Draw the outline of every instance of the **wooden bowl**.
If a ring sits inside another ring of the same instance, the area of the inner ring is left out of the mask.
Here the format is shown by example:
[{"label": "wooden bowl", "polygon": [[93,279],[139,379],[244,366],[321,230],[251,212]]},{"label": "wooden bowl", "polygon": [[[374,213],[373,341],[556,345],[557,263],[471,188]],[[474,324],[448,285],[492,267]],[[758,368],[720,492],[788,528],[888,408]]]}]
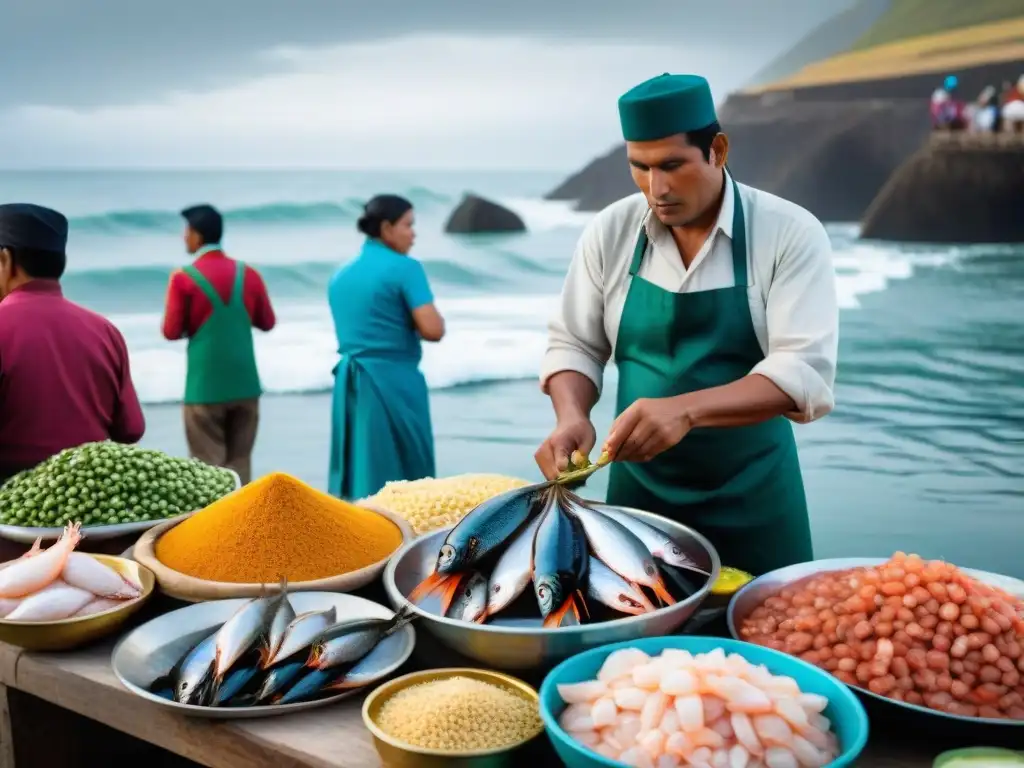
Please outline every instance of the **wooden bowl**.
[{"label": "wooden bowl", "polygon": [[[155,545],[160,536],[195,513],[166,522],[146,532],[134,546],[133,559],[152,571],[161,590],[168,595],[179,600],[190,602],[259,596],[265,593],[268,584],[249,583],[215,582],[190,576],[171,569],[158,560],[155,551]],[[381,560],[357,570],[335,576],[314,580],[287,583],[289,592],[313,591],[328,592],[350,592],[362,588],[379,577],[393,554],[401,549],[404,544],[414,538],[411,528],[403,518],[383,508],[360,502],[359,506],[377,513],[394,523],[401,532],[402,540],[393,552]]]},{"label": "wooden bowl", "polygon": [[156,580],[152,571],[143,565],[128,559],[105,555],[85,553],[141,586],[141,596],[106,611],[92,615],[47,622],[25,622],[0,619],[0,641],[15,645],[31,651],[63,651],[75,648],[113,634],[146,603],[155,589]]}]

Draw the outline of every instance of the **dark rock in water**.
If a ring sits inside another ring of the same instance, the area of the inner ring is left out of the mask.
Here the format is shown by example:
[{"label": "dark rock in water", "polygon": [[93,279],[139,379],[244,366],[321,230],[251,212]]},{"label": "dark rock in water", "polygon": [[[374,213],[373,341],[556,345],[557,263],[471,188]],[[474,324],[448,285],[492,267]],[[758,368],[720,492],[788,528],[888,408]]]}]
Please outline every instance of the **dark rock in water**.
[{"label": "dark rock in water", "polygon": [[516,213],[495,203],[475,195],[467,194],[450,216],[445,227],[446,232],[452,234],[500,233],[526,231],[525,223]]},{"label": "dark rock in water", "polygon": [[936,134],[925,146],[899,167],[880,192],[866,213],[861,237],[893,241],[954,244],[971,243],[1024,243],[1024,136],[1009,134],[992,135]]}]

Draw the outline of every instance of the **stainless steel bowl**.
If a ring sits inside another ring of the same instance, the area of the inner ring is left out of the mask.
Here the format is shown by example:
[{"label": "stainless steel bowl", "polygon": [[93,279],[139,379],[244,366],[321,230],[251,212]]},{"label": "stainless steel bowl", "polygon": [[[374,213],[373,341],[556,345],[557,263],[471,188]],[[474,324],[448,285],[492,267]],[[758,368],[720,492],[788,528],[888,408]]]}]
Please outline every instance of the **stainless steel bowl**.
[{"label": "stainless steel bowl", "polygon": [[[739,640],[746,640],[740,634],[739,629],[747,617],[768,598],[793,583],[821,573],[846,570],[859,567],[878,566],[888,561],[883,558],[838,558],[818,560],[781,568],[758,577],[735,594],[727,610],[727,619],[730,635]],[[883,697],[858,686],[849,686],[858,693],[884,703],[928,715],[974,724],[987,724],[999,726],[1024,727],[1024,722],[999,719],[970,717],[955,715]],[[963,572],[980,581],[1024,599],[1024,582],[1011,577],[974,569],[962,568]]]},{"label": "stainless steel bowl", "polygon": [[[641,510],[619,507],[624,511],[666,532],[702,567],[710,571],[710,579],[689,598],[651,613],[598,623],[544,630],[538,625],[526,626],[491,624],[479,625],[442,617],[409,602],[407,596],[434,568],[438,551],[449,529],[427,534],[407,544],[395,554],[385,570],[383,581],[389,600],[396,609],[407,605],[422,617],[417,623],[454,651],[496,669],[517,670],[533,669],[554,664],[580,652],[607,644],[645,637],[671,634],[680,628],[697,610],[708,594],[721,569],[718,554],[707,539],[689,527]],[[608,505],[590,502],[598,510]]]}]

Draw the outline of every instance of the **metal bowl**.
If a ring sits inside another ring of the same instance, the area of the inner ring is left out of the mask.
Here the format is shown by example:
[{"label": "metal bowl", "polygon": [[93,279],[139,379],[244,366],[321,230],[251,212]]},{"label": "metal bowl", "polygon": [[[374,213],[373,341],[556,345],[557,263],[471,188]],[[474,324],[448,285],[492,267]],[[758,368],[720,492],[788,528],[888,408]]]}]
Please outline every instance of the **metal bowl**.
[{"label": "metal bowl", "polygon": [[539,721],[535,733],[518,743],[494,749],[469,752],[421,748],[394,738],[383,731],[376,721],[385,702],[399,692],[414,685],[457,677],[468,677],[503,688],[529,701],[539,708],[539,696],[537,691],[522,680],[495,672],[470,668],[450,668],[416,672],[393,680],[379,687],[365,699],[362,709],[362,717],[365,725],[372,735],[376,748],[384,764],[390,768],[501,768],[519,763],[515,753],[543,732],[545,726]]},{"label": "metal bowl", "polygon": [[[666,532],[702,567],[710,571],[710,579],[689,598],[651,613],[599,623],[549,629],[541,628],[539,619],[526,625],[472,624],[439,616],[409,602],[407,596],[433,570],[439,548],[447,535],[448,529],[429,533],[405,545],[392,559],[385,570],[383,581],[389,600],[396,609],[407,605],[420,616],[419,624],[456,652],[496,669],[523,670],[552,665],[570,656],[599,646],[641,637],[673,634],[692,616],[707,596],[720,570],[720,558],[708,540],[690,528],[654,514],[630,508],[616,507]],[[599,510],[609,505],[588,502]]]},{"label": "metal bowl", "polygon": [[141,593],[139,597],[103,612],[87,616],[46,622],[23,622],[0,619],[0,641],[15,645],[31,651],[65,651],[84,645],[114,633],[149,600],[155,588],[155,576],[150,570],[131,560],[107,555],[89,554],[93,558],[115,570],[141,587]]},{"label": "metal bowl", "polygon": [[[246,707],[207,707],[176,703],[149,692],[148,687],[156,679],[167,673],[184,653],[226,621],[247,599],[238,598],[193,604],[160,616],[140,626],[121,640],[113,650],[111,662],[115,675],[127,689],[141,698],[180,714],[215,719],[259,718],[286,714],[327,705],[366,690],[361,688],[318,700],[281,705]],[[334,607],[340,619],[389,618],[393,615],[386,607],[362,598],[347,594],[320,592],[289,593],[288,598],[296,613],[324,610]],[[380,643],[371,653],[380,660],[381,679],[393,673],[409,659],[415,644],[415,633],[412,626],[407,625]]]},{"label": "metal bowl", "polygon": [[[747,617],[768,598],[793,583],[821,573],[881,565],[889,560],[883,558],[838,558],[818,560],[785,567],[760,576],[737,592],[727,610],[727,619],[730,635],[739,640],[745,640],[740,634],[739,629]],[[971,724],[982,724],[1007,727],[1024,727],[1024,721],[1018,721],[990,718],[968,717],[948,713],[909,703],[897,701],[874,693],[858,686],[850,686],[857,693],[883,703],[923,714]],[[974,569],[960,568],[963,572],[980,581],[1003,590],[1024,599],[1024,582],[1007,576]]]}]

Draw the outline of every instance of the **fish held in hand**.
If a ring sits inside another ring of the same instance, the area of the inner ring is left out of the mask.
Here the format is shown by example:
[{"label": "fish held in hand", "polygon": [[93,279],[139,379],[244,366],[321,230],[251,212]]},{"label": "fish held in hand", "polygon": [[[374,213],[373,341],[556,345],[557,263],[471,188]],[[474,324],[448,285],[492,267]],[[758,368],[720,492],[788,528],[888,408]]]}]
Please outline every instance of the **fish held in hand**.
[{"label": "fish held in hand", "polygon": [[615,521],[627,529],[640,540],[653,556],[672,566],[694,572],[706,577],[711,574],[699,566],[670,535],[654,526],[620,509],[612,507],[603,507],[594,511]]},{"label": "fish held in hand", "polygon": [[589,507],[579,498],[564,492],[568,497],[565,503],[566,513],[579,521],[586,535],[586,539],[593,554],[612,570],[631,583],[650,587],[662,602],[673,605],[676,601],[669,592],[651,554],[642,541],[621,524]]},{"label": "fish held in hand", "polygon": [[37,592],[23,599],[18,606],[7,615],[7,621],[29,621],[34,622],[57,621],[71,617],[93,600],[95,596],[90,592],[75,587],[58,580],[51,583]]},{"label": "fish held in hand", "polygon": [[[281,600],[271,621],[265,644],[261,647],[259,667],[266,668],[269,664],[269,660],[275,656],[280,648],[289,627],[296,617],[295,611],[287,597]],[[282,584],[282,591],[286,586]]]},{"label": "fish held in hand", "polygon": [[58,578],[62,572],[66,559],[80,541],[81,537],[79,523],[68,524],[57,543],[34,555],[21,558],[8,567],[0,571],[0,598],[11,598],[24,597],[40,590]]},{"label": "fish held in hand", "polygon": [[591,557],[589,564],[589,574],[587,596],[614,610],[631,615],[639,615],[656,610],[654,606],[643,592],[635,584],[631,584],[606,566],[598,558]]},{"label": "fish held in hand", "polygon": [[216,657],[217,639],[220,632],[214,632],[195,646],[184,658],[180,665],[174,687],[175,699],[178,703],[200,706],[207,706],[215,699],[216,691],[214,684],[214,670]]},{"label": "fish held in hand", "polygon": [[277,649],[263,664],[263,668],[269,668],[309,648],[315,640],[329,628],[337,623],[336,608],[332,607],[321,611],[311,611],[297,615],[287,627],[283,638]]},{"label": "fish held in hand", "polygon": [[578,623],[581,619],[581,610],[587,611],[583,594],[588,572],[589,558],[584,531],[576,519],[564,513],[561,502],[565,490],[555,485],[549,495],[535,538],[533,559],[534,569],[533,579],[535,593],[545,628],[554,628],[560,626],[565,616],[570,610]]},{"label": "fish held in hand", "polygon": [[372,651],[380,641],[394,633],[416,618],[416,614],[412,613],[406,606],[389,619],[364,619],[338,624],[328,630],[313,644],[306,666],[318,669],[327,669],[357,662]]},{"label": "fish held in hand", "polygon": [[489,579],[488,596],[485,616],[480,621],[494,615],[505,609],[527,589],[532,577],[533,552],[536,533],[542,517],[538,515],[514,536],[513,540],[499,558]]},{"label": "fish held in hand", "polygon": [[434,593],[441,592],[441,614],[446,614],[458,587],[457,575],[473,568],[482,560],[502,546],[528,519],[536,504],[540,490],[549,486],[542,484],[514,489],[498,495],[482,503],[469,512],[447,535],[438,552],[434,569],[409,595],[409,601],[417,602]]},{"label": "fish held in hand", "polygon": [[481,572],[475,571],[469,575],[461,578],[455,596],[447,613],[446,617],[466,622],[483,622],[487,615],[488,593],[488,579]]},{"label": "fish held in hand", "polygon": [[217,685],[235,662],[261,638],[267,637],[271,624],[281,602],[286,599],[285,585],[282,581],[281,593],[275,595],[263,596],[249,601],[239,608],[217,632],[216,643],[214,677]]},{"label": "fish held in hand", "polygon": [[66,558],[62,572],[62,578],[68,584],[90,592],[99,597],[122,599],[133,599],[141,594],[140,588],[130,582],[115,570],[87,554],[79,552],[71,552]]}]

